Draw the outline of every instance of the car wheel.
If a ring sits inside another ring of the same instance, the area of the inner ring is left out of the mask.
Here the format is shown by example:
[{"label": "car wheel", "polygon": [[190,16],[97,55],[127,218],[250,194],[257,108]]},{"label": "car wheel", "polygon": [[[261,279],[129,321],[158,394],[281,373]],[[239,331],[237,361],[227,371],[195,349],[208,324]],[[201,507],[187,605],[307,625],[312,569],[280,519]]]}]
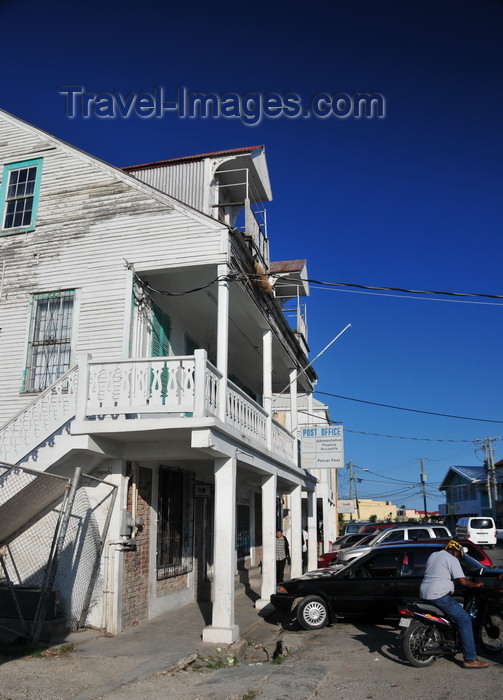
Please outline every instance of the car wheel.
[{"label": "car wheel", "polygon": [[481,630],[480,638],[480,642],[485,651],[492,654],[500,652],[503,648],[503,616],[499,613],[492,613],[487,615]]},{"label": "car wheel", "polygon": [[297,607],[297,619],[300,625],[305,629],[309,630],[316,629],[320,629],[326,626],[329,621],[329,612],[326,602],[321,598],[317,596],[308,596],[301,601]]}]

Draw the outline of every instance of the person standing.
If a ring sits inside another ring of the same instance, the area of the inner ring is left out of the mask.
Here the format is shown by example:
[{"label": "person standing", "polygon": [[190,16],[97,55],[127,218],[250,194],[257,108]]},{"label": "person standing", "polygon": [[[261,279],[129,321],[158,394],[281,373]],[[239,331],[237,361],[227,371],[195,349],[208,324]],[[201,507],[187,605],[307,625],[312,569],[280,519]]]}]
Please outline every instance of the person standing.
[{"label": "person standing", "polygon": [[303,567],[302,570],[304,574],[307,571],[308,565],[308,533],[306,529],[302,529],[302,563]]},{"label": "person standing", "polygon": [[458,625],[463,653],[463,667],[478,669],[488,667],[488,663],[477,659],[472,621],[469,615],[464,609],[452,596],[455,581],[467,588],[476,588],[484,586],[483,582],[473,582],[465,577],[460,562],[464,557],[464,551],[462,545],[454,540],[450,540],[444,549],[433,553],[427,558],[424,577],[420,587],[420,597],[437,606],[451,617]]},{"label": "person standing", "polygon": [[279,583],[284,580],[284,571],[287,560],[290,565],[290,557],[289,544],[287,539],[283,534],[282,530],[278,529],[276,533],[276,582]]}]

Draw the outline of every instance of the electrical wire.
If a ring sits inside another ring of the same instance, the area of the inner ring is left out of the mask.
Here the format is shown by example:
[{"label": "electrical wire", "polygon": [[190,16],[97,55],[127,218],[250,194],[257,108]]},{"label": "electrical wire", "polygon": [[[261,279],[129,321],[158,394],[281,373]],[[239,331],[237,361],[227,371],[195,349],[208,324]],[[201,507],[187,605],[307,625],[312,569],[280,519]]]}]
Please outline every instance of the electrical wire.
[{"label": "electrical wire", "polygon": [[[467,443],[472,444],[475,440],[465,439],[453,439],[427,438],[408,436],[402,436],[386,434],[382,434],[364,431],[360,431],[348,428],[344,425],[344,433],[347,433],[363,435],[375,437],[381,437],[395,439],[418,441],[438,442],[445,443]],[[299,410],[297,413],[320,420],[320,416],[315,414],[310,413],[307,411]],[[324,419],[323,422],[332,425],[341,425],[343,422],[329,419]]]},{"label": "electrical wire", "polygon": [[[437,295],[460,297],[489,298],[494,299],[503,299],[503,295],[483,293],[468,293],[432,290],[416,290],[404,288],[364,285],[355,283],[335,282],[328,282],[311,279],[304,280],[310,284],[316,284],[329,287],[349,287],[363,290],[384,291],[394,291],[409,294],[414,294]],[[285,281],[292,282],[299,281],[294,278],[282,277],[281,279]]]},{"label": "electrical wire", "polygon": [[436,412],[414,409],[365,400],[334,394],[332,393],[315,390],[314,393],[328,396],[345,400],[353,401],[381,407],[392,408],[392,409],[437,416],[465,420],[489,423],[503,424],[503,421],[499,420],[485,419],[462,416]]}]

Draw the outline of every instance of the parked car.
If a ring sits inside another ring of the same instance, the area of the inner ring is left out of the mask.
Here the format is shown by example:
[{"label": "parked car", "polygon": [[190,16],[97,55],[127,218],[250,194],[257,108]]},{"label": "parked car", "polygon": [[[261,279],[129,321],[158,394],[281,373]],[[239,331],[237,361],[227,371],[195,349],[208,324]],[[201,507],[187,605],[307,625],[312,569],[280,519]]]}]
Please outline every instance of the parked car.
[{"label": "parked car", "polygon": [[[371,621],[399,618],[398,609],[402,603],[419,597],[419,589],[427,559],[431,553],[445,547],[443,542],[429,544],[401,543],[375,548],[367,554],[341,569],[331,568],[309,572],[301,577],[282,582],[270,599],[277,610],[295,614],[300,625],[306,629],[318,629],[341,618],[361,618]],[[467,578],[475,577],[492,587],[501,587],[501,583],[497,578],[503,569],[495,567],[485,567],[467,554],[461,564]],[[455,596],[461,598],[464,589],[456,587]]]},{"label": "parked car", "polygon": [[362,526],[359,531],[360,533],[377,534],[380,530],[393,528],[397,526],[396,523],[372,523]]},{"label": "parked car", "polygon": [[318,568],[329,566],[336,562],[340,550],[358,544],[363,544],[372,539],[372,535],[365,533],[356,533],[345,535],[339,538],[333,543],[330,551],[322,554],[318,558]]},{"label": "parked car", "polygon": [[[493,565],[493,562],[483,549],[479,546],[468,540],[456,539],[465,548],[465,553],[483,565],[489,567]],[[433,538],[414,540],[410,540],[403,542],[406,544],[431,544],[435,543],[444,544],[444,546],[449,542],[451,538],[448,537],[444,538]],[[380,547],[392,546],[393,545],[387,542],[383,542],[375,546]]]},{"label": "parked car", "polygon": [[360,521],[350,521],[344,524],[343,535],[350,534],[354,534],[359,532],[361,528],[367,524],[367,523]]},{"label": "parked car", "polygon": [[393,542],[408,540],[425,539],[440,537],[443,538],[447,537],[451,539],[451,534],[448,528],[442,525],[408,525],[408,526],[382,530],[374,538],[364,545],[357,545],[348,548],[340,554],[337,561],[341,564],[345,565],[357,558],[369,552],[377,544],[384,541]]},{"label": "parked car", "polygon": [[456,536],[464,539],[468,539],[481,546],[487,546],[493,549],[497,542],[497,534],[496,525],[492,517],[487,517],[461,517],[456,524]]}]

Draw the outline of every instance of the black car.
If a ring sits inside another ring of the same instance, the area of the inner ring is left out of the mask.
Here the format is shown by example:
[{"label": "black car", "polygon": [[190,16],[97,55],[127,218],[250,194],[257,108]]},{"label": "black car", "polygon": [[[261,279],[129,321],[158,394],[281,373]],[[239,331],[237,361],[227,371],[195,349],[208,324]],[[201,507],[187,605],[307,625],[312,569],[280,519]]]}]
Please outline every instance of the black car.
[{"label": "black car", "polygon": [[[395,619],[399,617],[398,608],[401,602],[418,598],[419,590],[427,559],[431,553],[445,547],[444,543],[422,544],[409,543],[392,545],[376,549],[338,570],[328,568],[310,572],[300,577],[280,583],[270,600],[277,610],[287,612],[295,610],[298,622],[306,629],[319,629],[340,618],[363,618],[367,620]],[[487,585],[496,586],[498,576],[503,570],[495,567],[486,567],[466,555],[461,563],[467,579],[476,577]],[[454,591],[456,596],[462,596],[462,589]]]}]

